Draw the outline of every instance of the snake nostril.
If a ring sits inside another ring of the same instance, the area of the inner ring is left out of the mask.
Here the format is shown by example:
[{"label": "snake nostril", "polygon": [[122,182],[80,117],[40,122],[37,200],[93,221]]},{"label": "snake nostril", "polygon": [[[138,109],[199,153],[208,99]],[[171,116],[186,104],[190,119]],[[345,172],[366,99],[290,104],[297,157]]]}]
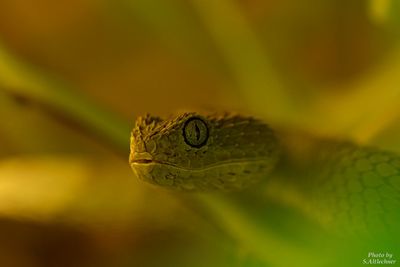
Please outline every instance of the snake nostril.
[{"label": "snake nostril", "polygon": [[145,152],[146,150],[146,149],[145,145],[143,141],[137,141],[134,147],[134,151],[140,153]]},{"label": "snake nostril", "polygon": [[157,147],[156,146],[156,142],[153,140],[148,141],[146,144],[145,144],[147,152],[151,153],[151,154],[155,153]]}]

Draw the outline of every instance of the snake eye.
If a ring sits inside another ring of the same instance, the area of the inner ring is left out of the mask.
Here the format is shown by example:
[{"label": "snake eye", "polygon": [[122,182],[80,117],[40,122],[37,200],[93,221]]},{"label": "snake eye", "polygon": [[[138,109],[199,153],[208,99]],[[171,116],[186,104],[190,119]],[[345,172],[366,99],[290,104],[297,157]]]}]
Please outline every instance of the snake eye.
[{"label": "snake eye", "polygon": [[199,148],[206,144],[209,135],[208,128],[205,122],[199,118],[195,117],[192,117],[186,121],[183,130],[184,141],[189,145],[193,147]]}]

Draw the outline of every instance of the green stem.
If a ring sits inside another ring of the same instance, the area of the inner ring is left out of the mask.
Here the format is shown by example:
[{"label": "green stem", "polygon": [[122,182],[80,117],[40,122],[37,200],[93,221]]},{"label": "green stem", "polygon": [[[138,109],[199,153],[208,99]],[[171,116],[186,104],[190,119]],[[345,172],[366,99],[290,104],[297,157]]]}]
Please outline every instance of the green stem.
[{"label": "green stem", "polygon": [[111,113],[101,108],[81,94],[70,85],[60,80],[44,74],[44,72],[26,63],[19,60],[8,52],[0,41],[0,88],[11,94],[34,100],[62,113],[78,123],[88,130],[106,139],[114,145],[118,150],[127,151],[129,147],[129,135],[130,127],[125,121]]}]

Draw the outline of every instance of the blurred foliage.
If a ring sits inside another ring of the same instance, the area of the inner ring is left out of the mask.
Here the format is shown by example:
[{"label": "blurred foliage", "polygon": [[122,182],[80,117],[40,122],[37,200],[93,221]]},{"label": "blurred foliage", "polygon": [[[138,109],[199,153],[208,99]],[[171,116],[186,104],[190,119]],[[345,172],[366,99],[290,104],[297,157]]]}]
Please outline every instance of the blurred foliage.
[{"label": "blurred foliage", "polygon": [[[400,3],[393,0],[312,1],[238,0],[203,1],[161,0],[148,1],[140,0],[94,1],[88,0],[56,1],[6,0],[0,2],[0,162],[0,259],[2,266],[286,266],[347,266],[350,258],[357,261],[365,256],[366,250],[347,252],[339,245],[342,258],[332,254],[333,248],[328,246],[316,250],[299,239],[281,239],[277,233],[247,218],[243,207],[230,205],[217,197],[199,197],[197,202],[191,198],[144,185],[133,176],[127,163],[129,132],[135,117],[146,112],[163,115],[182,108],[210,108],[236,110],[255,114],[273,123],[330,136],[340,136],[400,152],[399,133],[400,71]],[[318,229],[306,229],[301,235],[313,237],[310,242],[320,242]],[[288,212],[287,229],[309,224],[305,221],[293,222]]]}]

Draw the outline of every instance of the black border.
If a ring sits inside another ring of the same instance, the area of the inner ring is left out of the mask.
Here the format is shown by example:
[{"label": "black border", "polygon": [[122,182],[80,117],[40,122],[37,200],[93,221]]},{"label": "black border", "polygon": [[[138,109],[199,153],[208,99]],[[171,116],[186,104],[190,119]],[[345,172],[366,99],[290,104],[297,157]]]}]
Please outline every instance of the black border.
[{"label": "black border", "polygon": [[[209,136],[209,129],[207,124],[204,120],[199,117],[190,117],[185,123],[182,129],[182,133],[184,138],[185,143],[191,147],[200,148],[206,144],[208,140]],[[185,130],[188,124],[194,120],[199,120],[204,123],[204,124],[206,127],[206,137],[204,141],[198,145],[194,145],[190,143],[187,139],[185,132]]]}]

